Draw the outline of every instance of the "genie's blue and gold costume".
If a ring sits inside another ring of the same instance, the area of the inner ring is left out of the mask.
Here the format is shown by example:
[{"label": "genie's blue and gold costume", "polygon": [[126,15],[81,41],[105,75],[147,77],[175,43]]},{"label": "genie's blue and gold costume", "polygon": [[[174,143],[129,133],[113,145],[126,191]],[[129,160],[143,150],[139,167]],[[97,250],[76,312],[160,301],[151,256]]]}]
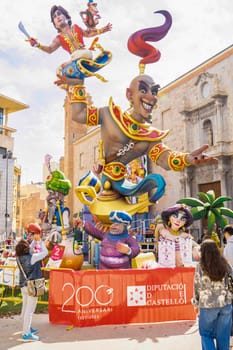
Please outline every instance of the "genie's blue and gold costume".
[{"label": "genie's blue and gold costume", "polygon": [[[102,177],[101,181],[104,189],[104,187],[107,180],[111,183],[111,188],[123,196],[133,196],[142,194],[150,191],[156,187],[156,191],[150,198],[150,202],[156,202],[164,193],[166,184],[162,176],[158,174],[149,174],[137,184],[134,184],[125,179],[127,172],[126,165],[121,162],[116,160],[118,155],[114,153],[112,162],[110,159],[105,159],[105,164],[102,171]],[[131,141],[134,145],[138,142],[147,141],[155,143],[157,140],[158,142],[168,134],[168,131],[161,131],[153,127],[147,123],[144,124],[136,122],[127,112],[122,113],[120,107],[114,104],[110,97],[109,106],[110,111],[113,119],[116,123],[121,131],[133,141]],[[154,153],[158,152],[160,154],[169,148],[160,143],[154,146],[148,155],[152,158]],[[92,109],[91,119],[92,121],[92,125],[99,125],[98,114],[94,119],[95,114]]]}]

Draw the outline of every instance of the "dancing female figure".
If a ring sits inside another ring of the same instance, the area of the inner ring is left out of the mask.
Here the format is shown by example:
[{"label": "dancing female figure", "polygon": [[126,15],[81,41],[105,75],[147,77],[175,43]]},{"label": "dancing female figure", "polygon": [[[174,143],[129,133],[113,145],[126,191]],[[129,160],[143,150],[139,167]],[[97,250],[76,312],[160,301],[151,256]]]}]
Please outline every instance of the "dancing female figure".
[{"label": "dancing female figure", "polygon": [[158,226],[157,234],[158,250],[158,261],[160,265],[165,266],[171,266],[182,267],[186,265],[192,265],[192,258],[198,259],[199,256],[198,251],[198,245],[192,238],[191,234],[187,232],[187,228],[193,223],[193,217],[189,209],[182,205],[178,204],[164,210],[161,214],[162,219],[163,223]]}]

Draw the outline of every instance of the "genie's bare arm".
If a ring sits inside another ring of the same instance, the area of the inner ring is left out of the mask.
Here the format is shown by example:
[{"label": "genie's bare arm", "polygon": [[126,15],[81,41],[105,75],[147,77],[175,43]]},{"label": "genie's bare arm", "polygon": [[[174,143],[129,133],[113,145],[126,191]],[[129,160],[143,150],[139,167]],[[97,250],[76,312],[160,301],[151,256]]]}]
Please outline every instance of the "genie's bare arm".
[{"label": "genie's bare arm", "polygon": [[69,78],[63,75],[59,74],[57,74],[57,78],[59,78],[53,83],[58,86],[67,85],[68,87],[68,94],[69,102],[71,103],[72,107],[72,119],[77,122],[84,124],[86,123],[87,117],[87,106],[90,101],[90,98],[88,101],[88,97],[84,84],[84,79]]},{"label": "genie's bare arm", "polygon": [[[197,166],[204,163],[214,163],[218,162],[218,159],[214,157],[210,156],[205,153],[204,152],[208,149],[209,145],[205,144],[199,148],[189,153],[185,153],[173,151],[167,148],[167,150],[163,152],[162,151],[160,155],[157,159],[153,159],[152,151],[150,154],[149,152],[150,159],[160,166],[166,170],[171,170],[180,171],[184,169],[184,167],[186,167],[192,165]],[[154,147],[158,147],[160,146],[156,146]]]},{"label": "genie's bare arm", "polygon": [[68,90],[68,98],[72,108],[72,117],[73,121],[90,126],[96,126],[102,124],[103,119],[106,117],[106,110],[108,110],[108,107],[97,108],[93,104],[91,96],[87,93],[85,88],[83,79],[69,78],[63,75],[57,74],[58,79],[54,82],[57,86],[61,86],[65,84]]}]

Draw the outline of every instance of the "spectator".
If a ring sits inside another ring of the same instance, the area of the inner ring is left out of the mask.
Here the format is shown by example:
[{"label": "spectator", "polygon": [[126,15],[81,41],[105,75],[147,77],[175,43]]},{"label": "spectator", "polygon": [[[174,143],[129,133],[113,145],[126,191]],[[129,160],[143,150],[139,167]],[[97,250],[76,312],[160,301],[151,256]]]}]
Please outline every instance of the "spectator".
[{"label": "spectator", "polygon": [[224,237],[226,241],[226,244],[223,250],[223,253],[224,257],[228,260],[229,264],[233,267],[233,225],[226,225],[223,230]]},{"label": "spectator", "polygon": [[216,243],[210,239],[206,239],[201,243],[200,250],[200,261],[196,267],[194,281],[194,297],[192,302],[195,307],[195,311],[199,314],[199,331],[201,338],[202,350],[212,350],[216,349],[221,350],[229,350],[232,321],[232,295],[228,288],[226,281],[226,274],[232,270],[226,259],[221,255]]},{"label": "spectator", "polygon": [[[224,248],[223,249],[223,255],[231,266],[233,269],[233,225],[226,225],[223,230],[223,234],[226,241],[226,244]],[[233,346],[233,326],[232,324],[231,332],[230,345]]]},{"label": "spectator", "polygon": [[[22,239],[17,243],[15,250],[16,252],[17,262],[19,266],[18,260],[19,261],[28,279],[37,279],[42,277],[41,262],[46,256],[48,252],[42,240],[40,241],[41,251],[34,253],[34,248],[38,245],[38,241],[34,240],[29,244],[28,240]],[[20,279],[19,283],[21,290],[23,300],[21,313],[23,333],[22,331],[22,339],[26,341],[31,340],[36,341],[40,338],[35,334],[39,331],[31,327],[32,319],[33,314],[36,308],[38,297],[29,296],[27,289],[27,282],[23,274],[20,269]],[[37,238],[40,237],[37,233]]]}]

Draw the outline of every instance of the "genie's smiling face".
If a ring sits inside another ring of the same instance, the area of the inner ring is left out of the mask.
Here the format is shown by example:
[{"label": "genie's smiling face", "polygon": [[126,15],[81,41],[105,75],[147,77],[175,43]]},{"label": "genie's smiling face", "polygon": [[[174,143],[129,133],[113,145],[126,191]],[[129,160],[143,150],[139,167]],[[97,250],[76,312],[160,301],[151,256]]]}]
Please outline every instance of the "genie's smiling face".
[{"label": "genie's smiling face", "polygon": [[151,114],[156,104],[157,100],[157,96],[159,85],[154,83],[154,80],[149,76],[145,75],[141,75],[134,78],[126,92],[126,95],[132,106],[131,114],[136,121],[144,123],[148,118]]}]

